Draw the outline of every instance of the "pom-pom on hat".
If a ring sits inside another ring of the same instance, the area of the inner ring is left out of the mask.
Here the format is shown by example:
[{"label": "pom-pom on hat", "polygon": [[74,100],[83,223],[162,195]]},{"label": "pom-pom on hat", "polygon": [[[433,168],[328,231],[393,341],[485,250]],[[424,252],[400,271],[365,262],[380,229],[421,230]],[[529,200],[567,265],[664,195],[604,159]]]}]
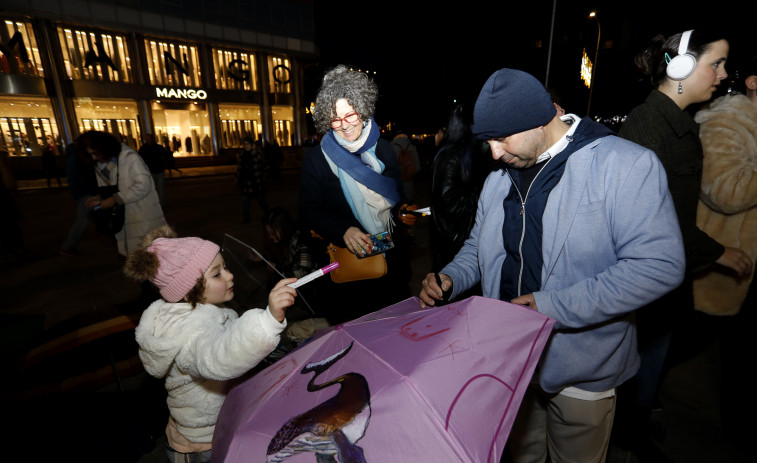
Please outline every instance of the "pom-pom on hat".
[{"label": "pom-pom on hat", "polygon": [[487,140],[495,138],[502,138],[539,127],[545,125],[556,116],[556,109],[549,94],[542,84],[533,76],[523,71],[504,68],[491,75],[484,85],[475,103],[473,131],[479,140]]},{"label": "pom-pom on hat", "polygon": [[219,246],[215,243],[194,237],[186,238],[156,238],[146,250],[158,257],[158,266],[156,274],[148,279],[159,289],[162,297],[169,302],[177,302],[184,298],[196,284],[198,280],[208,268],[220,250]]}]

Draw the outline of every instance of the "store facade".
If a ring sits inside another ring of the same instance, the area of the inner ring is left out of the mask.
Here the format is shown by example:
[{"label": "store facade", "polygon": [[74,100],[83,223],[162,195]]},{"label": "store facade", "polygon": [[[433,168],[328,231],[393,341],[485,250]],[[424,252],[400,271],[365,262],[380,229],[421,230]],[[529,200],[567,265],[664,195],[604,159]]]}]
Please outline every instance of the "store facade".
[{"label": "store facade", "polygon": [[39,156],[47,144],[61,150],[82,132],[94,129],[110,132],[137,150],[141,145],[144,134],[149,133],[178,156],[216,156],[229,149],[238,148],[245,137],[286,147],[299,146],[306,135],[303,106],[299,104],[302,90],[301,61],[312,58],[306,55],[295,57],[266,50],[249,49],[229,43],[213,43],[109,29],[42,18],[0,17],[0,149],[14,158]]}]

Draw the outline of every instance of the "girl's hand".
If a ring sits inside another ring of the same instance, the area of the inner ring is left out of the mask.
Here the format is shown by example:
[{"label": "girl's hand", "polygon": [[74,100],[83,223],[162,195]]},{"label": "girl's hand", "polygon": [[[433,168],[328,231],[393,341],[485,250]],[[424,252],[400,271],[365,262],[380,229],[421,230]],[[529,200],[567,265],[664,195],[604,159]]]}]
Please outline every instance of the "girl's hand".
[{"label": "girl's hand", "polygon": [[279,323],[284,323],[286,308],[294,304],[294,301],[297,294],[295,289],[287,286],[286,285],[293,283],[298,279],[295,278],[287,278],[279,281],[271,291],[269,295],[268,302],[269,311]]},{"label": "girl's hand", "polygon": [[354,254],[362,254],[371,253],[373,250],[373,246],[369,234],[363,232],[359,229],[355,227],[348,228],[343,237],[347,249]]}]

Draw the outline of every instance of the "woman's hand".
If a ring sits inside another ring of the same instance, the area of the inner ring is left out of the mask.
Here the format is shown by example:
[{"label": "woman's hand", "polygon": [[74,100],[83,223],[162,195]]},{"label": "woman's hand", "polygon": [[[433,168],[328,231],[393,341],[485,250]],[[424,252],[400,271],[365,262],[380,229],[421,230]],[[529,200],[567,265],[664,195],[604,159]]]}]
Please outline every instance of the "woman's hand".
[{"label": "woman's hand", "polygon": [[110,197],[103,200],[99,203],[100,208],[106,208],[104,209],[112,208],[115,204],[115,199],[112,197]]},{"label": "woman's hand", "polygon": [[113,197],[110,197],[103,200],[98,196],[92,196],[85,201],[85,206],[90,209],[97,207],[100,208],[111,208],[115,205],[115,201]]},{"label": "woman's hand", "polygon": [[279,323],[284,323],[286,308],[294,304],[295,298],[297,294],[295,289],[286,285],[294,283],[298,279],[294,278],[287,278],[279,281],[271,291],[269,294],[268,303],[269,310],[272,315]]},{"label": "woman's hand", "polygon": [[363,232],[359,229],[355,227],[348,228],[343,237],[347,249],[351,252],[357,254],[362,254],[371,253],[373,250],[373,246],[369,234]]},{"label": "woman's hand", "polygon": [[738,248],[730,247],[726,247],[724,252],[716,262],[718,264],[728,267],[735,271],[738,277],[744,277],[750,274],[754,264],[750,258],[745,252]]}]

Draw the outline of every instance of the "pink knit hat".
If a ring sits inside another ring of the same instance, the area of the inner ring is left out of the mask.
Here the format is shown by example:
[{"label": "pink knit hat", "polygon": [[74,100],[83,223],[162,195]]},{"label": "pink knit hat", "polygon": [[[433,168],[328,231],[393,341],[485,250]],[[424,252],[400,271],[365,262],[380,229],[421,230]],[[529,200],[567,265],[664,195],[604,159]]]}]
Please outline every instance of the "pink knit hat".
[{"label": "pink knit hat", "polygon": [[196,285],[197,281],[209,267],[220,250],[219,246],[215,243],[194,237],[187,238],[156,238],[146,250],[157,255],[159,264],[157,274],[150,281],[159,289],[162,296],[167,302],[177,302],[184,298],[192,288]]}]

